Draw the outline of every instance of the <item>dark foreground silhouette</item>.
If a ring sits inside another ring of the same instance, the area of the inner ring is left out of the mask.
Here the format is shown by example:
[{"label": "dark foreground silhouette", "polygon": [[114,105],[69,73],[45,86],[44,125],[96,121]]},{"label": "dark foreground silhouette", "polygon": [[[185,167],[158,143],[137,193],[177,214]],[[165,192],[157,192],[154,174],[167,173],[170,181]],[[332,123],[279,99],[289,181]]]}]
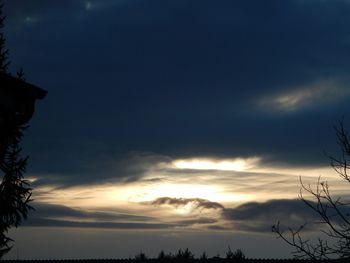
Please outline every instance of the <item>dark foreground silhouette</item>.
[{"label": "dark foreground silhouette", "polygon": [[24,74],[22,70],[18,71],[16,76],[12,76],[8,70],[9,63],[8,56],[9,51],[5,47],[6,40],[2,31],[4,24],[5,17],[2,12],[3,5],[1,0],[0,1],[0,259],[11,250],[12,246],[10,242],[14,241],[8,236],[8,232],[11,228],[19,226],[23,220],[27,218],[28,211],[32,208],[29,204],[31,200],[31,189],[28,182],[24,178],[24,174],[26,170],[27,158],[22,156],[21,140],[25,129],[35,110],[35,102],[44,98],[47,92],[35,86],[24,81]]},{"label": "dark foreground silhouette", "polygon": [[325,263],[341,263],[350,262],[350,259],[326,260],[319,260],[297,259],[245,259],[241,260],[218,258],[210,258],[205,260],[201,259],[177,260],[176,259],[172,260],[147,259],[142,260],[130,259],[79,259],[57,260],[1,260],[9,263],[79,263],[137,263],[144,262],[151,263],[179,262],[184,262],[191,263],[189,262],[199,263],[203,262],[210,263],[232,263],[236,262],[257,263],[316,263],[320,262]]},{"label": "dark foreground silhouette", "polygon": [[73,259],[51,260],[2,260],[9,263],[143,263],[141,262],[150,263],[183,263],[233,263],[237,262],[256,263],[315,263],[321,262],[326,263],[330,262],[335,263],[343,263],[348,262],[350,263],[350,259],[333,259],[321,260],[299,259],[254,259],[246,258],[243,252],[239,249],[233,252],[230,248],[226,253],[226,257],[222,257],[218,255],[208,258],[205,252],[201,255],[199,257],[195,257],[193,253],[188,250],[190,249],[180,250],[175,254],[160,252],[157,258],[148,258],[145,253],[141,252],[133,258],[123,259]]},{"label": "dark foreground silhouette", "polygon": [[28,182],[24,178],[27,162],[27,157],[23,157],[21,153],[21,140],[28,121],[30,120],[34,112],[35,101],[45,97],[46,91],[42,90],[15,77],[0,71],[0,259],[12,248],[11,243],[12,239],[7,235],[10,228],[19,226],[23,220],[27,218],[28,212],[31,208],[29,204],[31,200],[31,189]]}]

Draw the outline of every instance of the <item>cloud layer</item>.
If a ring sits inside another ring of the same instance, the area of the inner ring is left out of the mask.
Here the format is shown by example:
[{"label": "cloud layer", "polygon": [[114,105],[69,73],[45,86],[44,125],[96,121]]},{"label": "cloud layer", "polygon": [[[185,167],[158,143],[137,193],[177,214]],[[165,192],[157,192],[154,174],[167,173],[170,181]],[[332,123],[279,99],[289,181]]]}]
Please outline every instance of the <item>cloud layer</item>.
[{"label": "cloud layer", "polygon": [[304,110],[308,108],[312,108],[324,106],[331,105],[336,102],[343,101],[349,98],[350,92],[348,86],[348,81],[332,80],[320,80],[305,86],[294,88],[288,89],[287,92],[277,95],[273,96],[270,98],[261,100],[261,104],[262,108],[269,109],[272,111],[280,110],[282,115],[285,112],[290,112]]},{"label": "cloud layer", "polygon": [[212,202],[208,200],[197,198],[178,198],[162,197],[150,202],[149,203],[149,204],[158,206],[163,205],[168,205],[176,207],[190,205],[194,207],[196,209],[224,209],[224,208],[221,204],[216,202]]},{"label": "cloud layer", "polygon": [[[182,216],[172,216],[172,220],[161,220],[155,217],[136,214],[128,214],[115,212],[89,211],[82,209],[70,208],[65,206],[36,203],[34,206],[38,212],[34,212],[23,226],[50,227],[95,228],[118,229],[177,229],[182,228],[190,229],[217,230],[259,233],[271,233],[272,226],[281,221],[282,228],[297,228],[302,225],[306,225],[305,231],[317,231],[325,226],[320,223],[320,217],[299,199],[289,199],[271,200],[266,202],[260,203],[255,202],[245,203],[236,207],[226,208],[221,204],[202,199],[195,199],[171,198],[163,197],[143,205],[154,206],[169,205],[174,207],[175,209],[192,204],[193,208],[189,210],[185,218]],[[205,209],[213,210],[217,212],[211,214],[205,213]]]}]

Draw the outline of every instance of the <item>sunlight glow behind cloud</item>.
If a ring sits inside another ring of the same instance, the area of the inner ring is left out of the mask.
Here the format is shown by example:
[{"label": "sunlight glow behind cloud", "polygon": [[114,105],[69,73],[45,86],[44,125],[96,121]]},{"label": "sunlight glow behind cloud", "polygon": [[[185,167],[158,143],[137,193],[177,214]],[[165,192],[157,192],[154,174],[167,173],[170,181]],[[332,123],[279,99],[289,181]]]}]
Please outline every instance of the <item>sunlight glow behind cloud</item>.
[{"label": "sunlight glow behind cloud", "polygon": [[190,184],[159,184],[144,190],[146,190],[145,195],[141,198],[144,200],[137,200],[140,201],[149,201],[154,200],[161,197],[186,198],[199,198],[206,199],[218,202],[223,202],[227,201],[236,202],[240,202],[244,200],[251,199],[249,195],[241,193],[225,193],[222,188],[218,185],[212,185]]},{"label": "sunlight glow behind cloud", "polygon": [[[179,198],[199,198],[221,203],[233,205],[244,202],[257,200],[261,201],[279,198],[294,198],[297,194],[299,182],[299,176],[310,178],[311,182],[321,175],[326,179],[337,180],[336,176],[329,167],[283,167],[270,164],[262,157],[219,159],[212,159],[200,157],[189,159],[185,158],[174,160],[170,157],[154,155],[142,155],[137,158],[133,156],[130,161],[122,165],[134,167],[133,173],[138,172],[142,174],[139,179],[131,182],[115,181],[87,185],[68,187],[68,188],[52,185],[43,185],[35,187],[34,198],[47,203],[60,204],[75,207],[95,208],[110,207],[126,208],[132,205],[136,210],[138,203],[152,201],[162,197]],[[34,175],[29,177],[33,182],[40,181],[40,176]],[[271,190],[271,185],[279,186]]]},{"label": "sunlight glow behind cloud", "polygon": [[212,170],[233,171],[243,171],[253,167],[261,160],[257,157],[247,158],[248,159],[239,158],[231,160],[221,160],[199,159],[182,159],[173,161],[172,165],[173,164],[175,168],[182,169],[208,170]]}]

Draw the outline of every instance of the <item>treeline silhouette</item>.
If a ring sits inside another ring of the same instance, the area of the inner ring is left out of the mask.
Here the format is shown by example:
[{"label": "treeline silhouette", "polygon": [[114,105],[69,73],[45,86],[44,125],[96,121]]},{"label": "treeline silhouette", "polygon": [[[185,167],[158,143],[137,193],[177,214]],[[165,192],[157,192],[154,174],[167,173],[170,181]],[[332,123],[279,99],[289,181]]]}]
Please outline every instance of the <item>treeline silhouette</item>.
[{"label": "treeline silhouette", "polygon": [[168,262],[177,263],[185,262],[186,263],[190,262],[207,263],[236,263],[234,262],[256,263],[306,263],[304,262],[311,263],[321,262],[325,263],[329,262],[346,263],[344,262],[350,263],[350,259],[336,259],[322,260],[300,259],[255,259],[247,258],[241,249],[236,249],[233,252],[229,246],[227,251],[224,257],[218,254],[212,257],[208,257],[207,253],[204,252],[198,257],[187,248],[184,250],[178,250],[177,253],[166,253],[162,250],[156,258],[150,258],[143,252],[138,253],[134,258],[127,259],[127,261],[132,262],[139,263],[143,262],[152,263],[164,263]]},{"label": "treeline silhouette", "polygon": [[327,263],[341,263],[350,262],[350,259],[328,259],[324,260],[302,259],[257,259],[247,258],[243,252],[239,249],[232,251],[230,247],[223,257],[218,254],[212,257],[207,256],[206,251],[197,257],[187,248],[183,250],[179,250],[175,253],[166,253],[162,251],[154,258],[148,257],[145,253],[141,251],[133,257],[129,257],[128,259],[73,259],[51,260],[1,260],[2,262],[13,263],[168,263],[166,262],[175,263],[223,263],[233,263],[237,262],[254,263],[320,263],[318,262]]},{"label": "treeline silhouette", "polygon": [[187,248],[184,250],[179,249],[177,253],[173,254],[171,252],[167,253],[166,253],[162,250],[159,254],[157,258],[148,258],[146,254],[145,253],[141,251],[140,253],[135,256],[134,260],[139,261],[151,260],[162,261],[187,261],[196,260],[203,261],[219,259],[228,259],[236,261],[240,261],[245,259],[246,258],[244,253],[239,249],[232,251],[230,247],[229,247],[225,257],[221,258],[219,254],[213,257],[209,258],[206,253],[207,252],[203,252],[197,259],[194,254]]}]

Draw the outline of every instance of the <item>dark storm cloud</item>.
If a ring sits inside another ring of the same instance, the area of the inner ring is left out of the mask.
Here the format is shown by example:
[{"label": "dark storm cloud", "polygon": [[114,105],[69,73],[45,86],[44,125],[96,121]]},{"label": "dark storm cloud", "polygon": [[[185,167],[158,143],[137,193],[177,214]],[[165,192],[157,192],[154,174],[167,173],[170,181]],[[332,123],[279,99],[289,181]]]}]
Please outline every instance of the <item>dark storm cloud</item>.
[{"label": "dark storm cloud", "polygon": [[147,173],[153,170],[160,170],[165,169],[158,166],[164,164],[169,164],[172,160],[168,157],[150,153],[130,152],[122,156],[113,156],[115,155],[108,156],[104,154],[95,158],[95,160],[84,164],[78,169],[71,169],[62,168],[65,170],[60,174],[51,174],[48,176],[39,176],[37,180],[33,184],[33,186],[51,185],[59,188],[67,186],[97,183],[97,181],[105,183],[108,182],[120,182],[125,183],[137,181]]},{"label": "dark storm cloud", "polygon": [[[194,214],[187,219],[179,220],[175,219],[171,222],[163,222],[155,218],[130,214],[126,214],[114,212],[89,211],[58,205],[35,203],[36,212],[32,213],[29,219],[25,222],[25,226],[70,227],[125,229],[152,229],[187,228],[199,227],[204,229],[227,230],[231,230],[244,232],[267,233],[271,233],[271,226],[281,221],[281,230],[290,227],[295,229],[305,224],[304,231],[314,231],[325,227],[320,223],[320,217],[300,200],[296,199],[292,200],[281,199],[279,200],[272,200],[261,203],[254,202],[246,203],[233,208],[224,208],[221,204],[200,200],[206,208],[208,203],[212,203],[211,208],[218,209],[218,214],[210,216],[204,217]],[[166,204],[177,206],[185,205],[193,201],[184,202],[184,200],[166,199],[166,201],[156,202],[151,202],[157,205]],[[197,199],[192,202],[199,202]]]},{"label": "dark storm cloud", "polygon": [[92,211],[67,207],[68,206],[39,203],[34,203],[33,206],[36,211],[32,211],[28,220],[24,222],[24,226],[51,227],[70,227],[93,228],[120,229],[166,229],[180,227],[189,227],[199,225],[210,225],[218,222],[216,219],[204,217],[182,220],[175,220],[172,222],[166,223],[162,222],[155,218],[144,216],[121,213],[110,211],[107,212],[103,211]]},{"label": "dark storm cloud", "polygon": [[287,200],[273,200],[263,203],[253,202],[244,204],[232,209],[225,209],[224,214],[224,218],[228,219],[237,220],[249,220],[247,219],[256,220],[266,220],[268,217],[270,220],[274,217],[278,217],[284,220],[291,218],[302,218],[303,220],[306,218],[313,220],[317,217],[315,213],[310,213],[310,209],[299,199]]},{"label": "dark storm cloud", "polygon": [[162,198],[157,198],[156,200],[146,203],[149,204],[158,206],[163,205],[170,205],[175,207],[184,206],[188,205],[189,204],[193,205],[196,209],[224,209],[224,207],[219,203],[199,198],[178,198],[164,197],[160,197]]},{"label": "dark storm cloud", "polygon": [[[349,114],[348,95],[337,96],[311,88],[316,83],[334,83],[336,90],[347,90],[346,81],[350,67],[349,48],[350,5],[348,1],[314,1],[310,4],[303,1],[198,1],[169,1],[152,0],[148,1],[131,1],[132,4],[108,5],[109,1],[102,1],[99,9],[86,10],[86,1],[59,1],[49,6],[48,1],[5,1],[9,15],[17,13],[24,18],[38,15],[38,20],[30,27],[24,27],[19,30],[11,27],[6,29],[14,67],[24,66],[28,80],[49,91],[49,96],[39,106],[26,137],[26,146],[31,156],[30,172],[55,180],[65,185],[106,181],[113,179],[135,180],[142,176],[143,170],[125,171],[123,165],[117,166],[129,151],[150,152],[175,158],[197,156],[228,157],[268,156],[272,164],[295,165],[318,165],[328,163],[322,154],[323,150],[335,151],[332,127],[338,116]],[[286,94],[288,103],[302,107],[289,111],[270,106],[285,99]],[[270,103],[261,110],[262,101]],[[293,104],[296,94],[300,103]],[[101,2],[91,1],[91,7]],[[314,95],[307,95],[310,87]],[[40,15],[49,20],[40,21]],[[334,99],[322,99],[326,96]]]},{"label": "dark storm cloud", "polygon": [[197,219],[193,219],[183,220],[177,221],[177,223],[183,225],[188,226],[201,225],[201,224],[208,225],[206,224],[210,225],[216,223],[217,223],[218,220],[217,219],[209,218],[195,218]]},{"label": "dark storm cloud", "polygon": [[193,222],[163,223],[155,218],[130,214],[114,212],[112,211],[104,212],[106,211],[92,211],[67,207],[67,206],[39,203],[34,203],[33,206],[36,210],[31,213],[30,218],[24,222],[23,226],[50,227],[62,227],[95,228],[118,229],[164,229],[193,224]]},{"label": "dark storm cloud", "polygon": [[229,208],[222,211],[222,218],[231,221],[233,228],[240,231],[253,232],[271,232],[271,227],[279,221],[281,222],[282,227],[288,227],[297,228],[306,223],[307,229],[309,230],[318,229],[323,226],[316,223],[320,221],[320,217],[311,209],[300,200],[299,199],[289,200],[285,200],[272,200],[262,203],[252,202],[243,204],[235,208]]},{"label": "dark storm cloud", "polygon": [[189,228],[193,226],[202,225],[209,225],[214,223],[217,221],[214,219],[205,219],[182,220],[177,222],[171,223],[148,223],[126,222],[88,222],[78,221],[62,220],[52,219],[38,218],[34,218],[25,222],[22,226],[33,227],[61,227],[84,228],[93,228],[116,229],[139,229],[143,230],[156,229],[172,229],[181,227],[182,228]]},{"label": "dark storm cloud", "polygon": [[76,220],[84,220],[107,221],[143,221],[145,222],[154,220],[154,218],[123,213],[120,213],[111,211],[107,212],[101,211],[88,211],[80,209],[76,209],[61,205],[48,204],[40,203],[34,203],[33,206],[36,209],[31,213],[31,217],[30,222],[33,218],[35,220],[54,219],[67,217],[72,218]]},{"label": "dark storm cloud", "polygon": [[117,229],[162,229],[173,228],[180,225],[171,224],[153,223],[146,223],[124,222],[84,222],[65,220],[48,219],[38,218],[34,218],[24,223],[23,226],[34,227],[61,227],[84,228],[94,228]]},{"label": "dark storm cloud", "polygon": [[[232,230],[246,232],[267,233],[271,233],[272,226],[281,221],[281,229],[290,227],[295,229],[303,225],[305,231],[319,230],[320,227],[323,227],[319,215],[299,199],[285,199],[271,200],[261,203],[255,202],[245,203],[233,208],[226,208],[219,203],[211,202],[207,200],[199,199],[171,198],[166,197],[159,198],[152,202],[148,203],[154,205],[161,205],[165,204],[177,207],[186,205],[193,202],[199,208],[208,208],[219,209],[219,216],[216,218],[199,218],[176,222],[185,225],[188,227],[202,224],[204,228],[219,230]],[[310,204],[317,205],[311,201]]]}]

